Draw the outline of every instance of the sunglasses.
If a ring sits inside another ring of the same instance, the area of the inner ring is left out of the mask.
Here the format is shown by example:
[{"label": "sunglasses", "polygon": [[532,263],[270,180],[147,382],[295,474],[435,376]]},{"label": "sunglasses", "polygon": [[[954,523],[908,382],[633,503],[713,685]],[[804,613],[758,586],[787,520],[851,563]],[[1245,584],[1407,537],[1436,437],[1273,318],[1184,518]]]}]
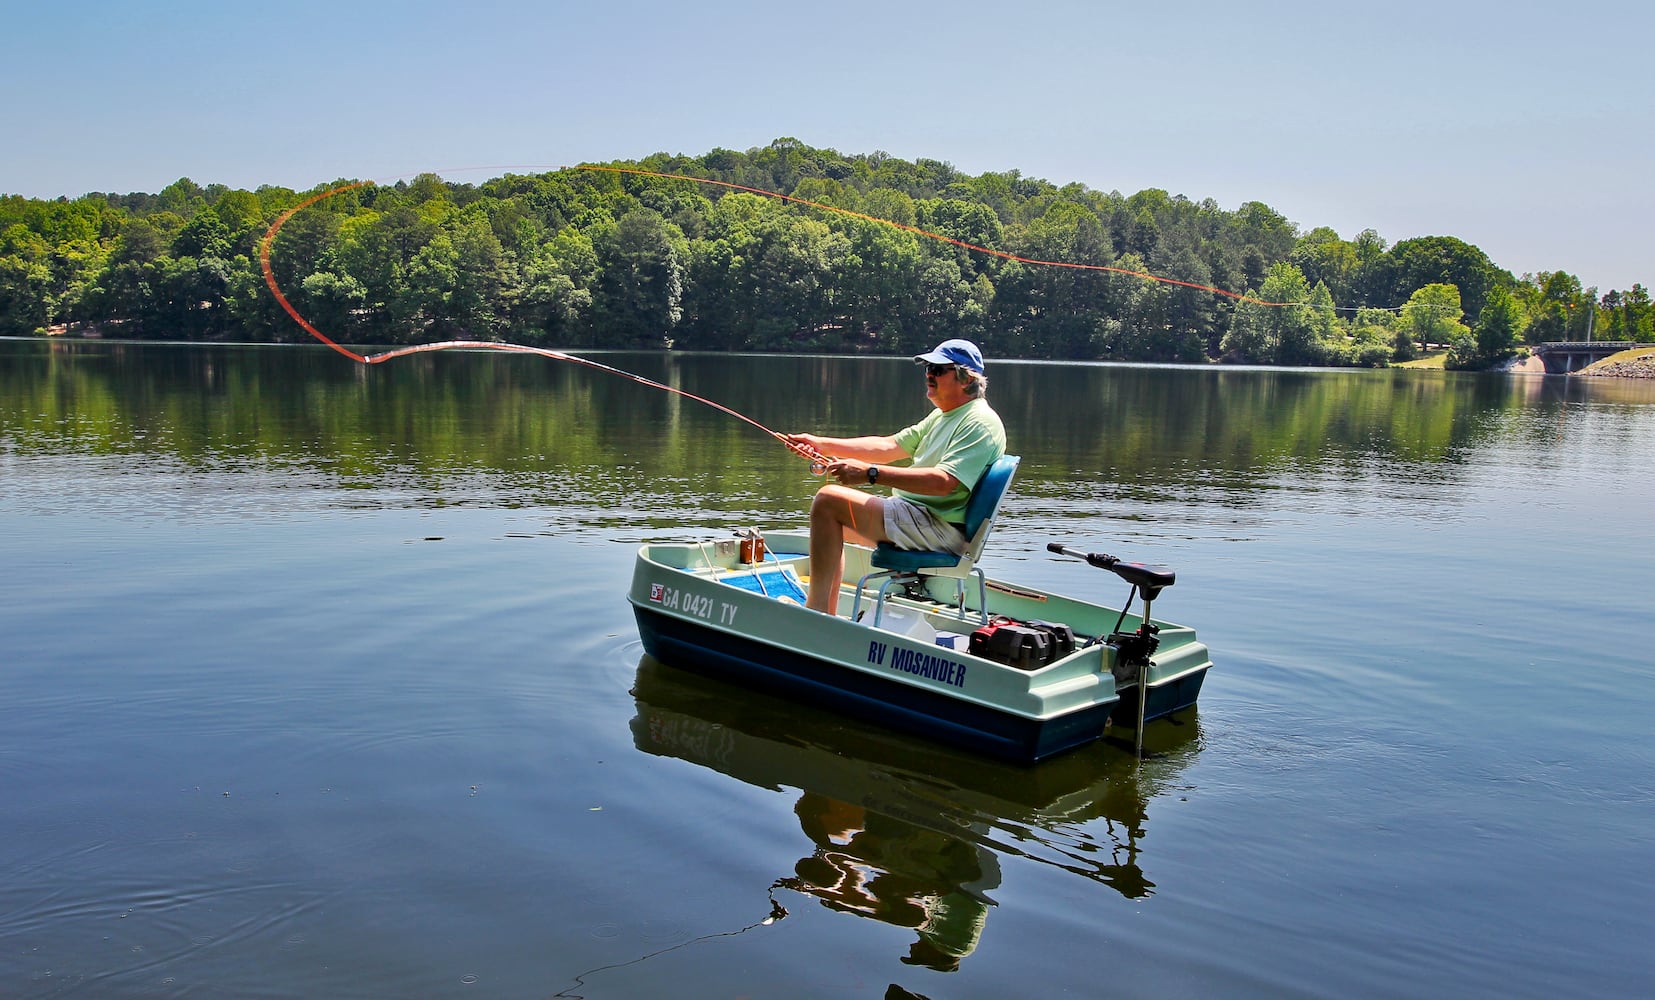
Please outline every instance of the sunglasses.
[{"label": "sunglasses", "polygon": [[929,376],[938,377],[948,374],[955,371],[958,366],[951,364],[946,364],[926,363],[926,372]]}]

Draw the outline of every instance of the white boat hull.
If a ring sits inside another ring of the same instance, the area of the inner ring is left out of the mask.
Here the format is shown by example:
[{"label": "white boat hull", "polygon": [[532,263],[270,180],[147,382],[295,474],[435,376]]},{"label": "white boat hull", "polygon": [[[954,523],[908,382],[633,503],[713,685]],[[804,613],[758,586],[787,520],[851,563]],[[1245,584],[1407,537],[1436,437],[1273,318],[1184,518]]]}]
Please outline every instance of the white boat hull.
[{"label": "white boat hull", "polygon": [[[882,625],[900,625],[923,619],[919,637],[812,611],[775,596],[808,570],[803,534],[766,533],[771,555],[761,567],[742,566],[734,542],[652,543],[639,549],[630,596],[646,651],[659,661],[736,680],[996,757],[1030,763],[1100,738],[1111,724],[1135,725],[1139,705],[1135,682],[1116,688],[1113,646],[1098,642],[1031,671],[935,643],[928,632],[969,634],[980,622],[980,610],[971,607],[962,622],[959,611],[928,599],[890,598]],[[1147,721],[1193,706],[1210,663],[1206,649],[1187,628],[1160,621],[1160,645],[1148,668]],[[1084,635],[1108,634],[1121,612],[991,580],[989,612],[1022,620],[1062,621]],[[848,548],[842,608],[851,608],[854,582],[867,572],[867,549]],[[953,599],[953,581],[932,581],[943,598]],[[865,621],[872,620],[872,595],[864,595]]]}]

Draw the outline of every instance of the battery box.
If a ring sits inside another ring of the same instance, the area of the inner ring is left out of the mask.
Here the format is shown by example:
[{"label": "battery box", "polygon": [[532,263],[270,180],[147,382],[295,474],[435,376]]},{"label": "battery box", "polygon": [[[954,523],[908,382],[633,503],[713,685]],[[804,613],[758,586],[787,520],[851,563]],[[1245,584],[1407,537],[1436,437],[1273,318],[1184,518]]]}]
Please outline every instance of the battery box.
[{"label": "battery box", "polygon": [[1075,648],[1075,634],[1067,624],[1039,621],[1019,622],[1006,618],[997,618],[993,622],[974,631],[969,638],[969,652],[977,656],[1027,670],[1034,670],[1069,655]]},{"label": "battery box", "polygon": [[1037,669],[1051,661],[1051,638],[1048,633],[1025,625],[1006,622],[986,625],[974,631],[969,642],[969,650],[971,654],[1027,670]]}]

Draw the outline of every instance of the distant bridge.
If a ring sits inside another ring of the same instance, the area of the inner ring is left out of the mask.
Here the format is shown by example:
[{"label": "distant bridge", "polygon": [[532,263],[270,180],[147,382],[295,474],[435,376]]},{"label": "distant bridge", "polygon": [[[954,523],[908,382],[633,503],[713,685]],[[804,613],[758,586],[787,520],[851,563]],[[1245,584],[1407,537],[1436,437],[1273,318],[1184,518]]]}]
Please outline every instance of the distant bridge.
[{"label": "distant bridge", "polygon": [[1533,348],[1533,355],[1541,359],[1548,374],[1565,374],[1577,371],[1590,364],[1619,352],[1649,345],[1634,342],[1552,342],[1539,344]]}]

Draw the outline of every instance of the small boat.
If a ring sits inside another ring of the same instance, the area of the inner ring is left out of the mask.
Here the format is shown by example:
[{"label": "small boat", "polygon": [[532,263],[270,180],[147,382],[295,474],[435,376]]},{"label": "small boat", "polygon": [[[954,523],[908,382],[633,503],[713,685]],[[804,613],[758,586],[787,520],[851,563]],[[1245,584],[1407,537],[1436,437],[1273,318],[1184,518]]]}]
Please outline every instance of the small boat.
[{"label": "small boat", "polygon": [[[1100,738],[1112,724],[1134,726],[1142,746],[1142,725],[1195,705],[1211,661],[1192,629],[1139,615],[986,578],[988,627],[981,623],[984,609],[949,602],[947,581],[937,577],[888,596],[876,624],[870,603],[851,594],[870,569],[868,548],[846,545],[846,592],[861,617],[825,615],[803,607],[808,570],[808,534],[766,530],[764,560],[742,563],[739,540],[659,541],[640,546],[629,595],[645,649],[657,661],[735,680],[997,757],[1031,763]],[[1002,662],[970,647],[975,632],[1012,623],[1040,623],[1072,630],[1073,650],[1037,664]]]},{"label": "small boat", "polygon": [[[646,653],[663,663],[736,681],[990,756],[1030,764],[1099,739],[1114,726],[1131,726],[1141,755],[1144,725],[1195,705],[1211,659],[1191,628],[1151,618],[1152,601],[1176,579],[1171,570],[1050,543],[1047,549],[1111,572],[1132,587],[1124,608],[1113,608],[990,579],[974,564],[1003,492],[1003,482],[975,523],[968,511],[970,550],[947,567],[890,567],[903,556],[895,550],[847,545],[839,616],[804,608],[808,574],[808,534],[800,531],[740,532],[744,536],[646,543],[639,548],[629,596]],[[1139,596],[1143,611],[1130,611]]]}]

